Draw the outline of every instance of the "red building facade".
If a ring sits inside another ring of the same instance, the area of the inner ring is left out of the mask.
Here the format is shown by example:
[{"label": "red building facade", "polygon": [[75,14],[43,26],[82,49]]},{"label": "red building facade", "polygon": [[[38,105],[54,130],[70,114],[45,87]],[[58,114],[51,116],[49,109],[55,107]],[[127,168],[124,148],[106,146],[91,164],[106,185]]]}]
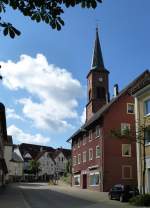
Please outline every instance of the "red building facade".
[{"label": "red building facade", "polygon": [[115,84],[114,92],[114,96],[110,101],[109,96],[109,71],[105,69],[98,34],[98,29],[96,29],[96,36],[92,61],[92,65],[87,77],[88,84],[87,89],[88,102],[86,106],[86,120],[84,125],[67,140],[72,142],[72,185],[85,189],[89,189],[101,191],[108,191],[114,184],[130,184],[137,185],[136,148],[136,144],[134,130],[132,133],[132,139],[126,136],[126,133],[134,129],[135,122],[134,107],[134,100],[129,93],[130,89],[140,80],[145,76],[146,71],[119,93],[118,90],[118,86]]}]

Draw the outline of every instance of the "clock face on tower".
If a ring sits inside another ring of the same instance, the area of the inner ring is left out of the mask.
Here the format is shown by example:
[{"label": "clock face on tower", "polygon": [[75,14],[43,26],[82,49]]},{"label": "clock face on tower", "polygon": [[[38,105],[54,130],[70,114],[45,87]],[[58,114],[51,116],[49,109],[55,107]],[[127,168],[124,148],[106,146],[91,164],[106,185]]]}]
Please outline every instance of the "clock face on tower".
[{"label": "clock face on tower", "polygon": [[103,78],[101,77],[99,77],[99,81],[102,82],[103,80]]}]

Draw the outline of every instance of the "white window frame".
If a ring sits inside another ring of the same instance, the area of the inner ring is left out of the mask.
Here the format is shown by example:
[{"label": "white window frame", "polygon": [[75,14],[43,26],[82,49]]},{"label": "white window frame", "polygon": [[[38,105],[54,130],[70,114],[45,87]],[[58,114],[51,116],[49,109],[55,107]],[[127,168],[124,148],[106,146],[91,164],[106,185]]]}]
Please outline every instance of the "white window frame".
[{"label": "white window frame", "polygon": [[93,141],[92,140],[92,135],[93,137],[92,132],[92,130],[90,130],[89,133],[89,142]]},{"label": "white window frame", "polygon": [[[135,114],[135,104],[133,103],[127,103],[127,114]],[[134,110],[133,109],[133,113],[129,112],[129,106],[133,106]]]},{"label": "white window frame", "polygon": [[[93,148],[90,148],[89,150],[89,161],[93,160]],[[90,153],[90,152],[92,152],[92,156]]]},{"label": "white window frame", "polygon": [[85,163],[87,158],[87,152],[85,150],[83,153],[83,163]]},{"label": "white window frame", "polygon": [[[131,144],[122,144],[122,153],[122,157],[131,157],[132,156],[131,149]],[[129,155],[127,155],[123,154],[124,152],[125,145],[126,146],[129,145]]]},{"label": "white window frame", "polygon": [[81,164],[81,154],[78,154],[78,164]]},{"label": "white window frame", "polygon": [[150,114],[150,112],[146,112],[146,103],[149,102],[150,102],[150,98],[149,98],[145,100],[144,103],[144,116],[149,116]]},{"label": "white window frame", "polygon": [[[90,172],[89,177],[89,186],[99,186],[100,184],[100,173],[98,172]],[[93,175],[99,175],[99,184],[90,184],[90,176],[92,176]]]},{"label": "white window frame", "polygon": [[[100,145],[97,145],[96,148],[96,158],[100,158],[101,154],[101,150]],[[99,147],[100,155],[97,155],[97,150]]]},{"label": "white window frame", "polygon": [[95,134],[95,138],[97,138],[101,136],[101,130],[99,124],[97,127],[96,125]]},{"label": "white window frame", "polygon": [[87,138],[85,134],[83,137],[83,145],[86,145],[86,140]]},{"label": "white window frame", "polygon": [[[121,134],[122,136],[126,134],[122,133],[125,131],[123,130],[129,129],[130,131],[131,128],[130,123],[121,123]],[[123,127],[126,126],[126,129]]]},{"label": "white window frame", "polygon": [[[122,165],[122,179],[128,179],[126,180],[131,179],[133,178],[133,170],[131,165]],[[130,168],[130,177],[125,177],[125,176],[124,172],[125,168]]]}]

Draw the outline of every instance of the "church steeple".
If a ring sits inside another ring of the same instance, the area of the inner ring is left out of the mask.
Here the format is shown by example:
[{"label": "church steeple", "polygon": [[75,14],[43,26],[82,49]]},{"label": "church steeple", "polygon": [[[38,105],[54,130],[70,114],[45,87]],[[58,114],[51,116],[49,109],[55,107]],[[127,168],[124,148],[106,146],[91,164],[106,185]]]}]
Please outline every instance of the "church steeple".
[{"label": "church steeple", "polygon": [[109,71],[105,68],[103,60],[101,48],[99,38],[98,32],[98,28],[96,28],[96,37],[94,45],[94,49],[92,57],[92,63],[90,71],[88,72],[87,79],[88,82],[87,91],[88,102],[86,106],[86,121],[88,121],[93,115],[94,114],[107,103],[109,102]]},{"label": "church steeple", "polygon": [[99,40],[98,27],[96,27],[96,35],[94,47],[92,61],[91,68],[93,69],[100,68],[104,69],[104,64],[102,54],[100,42]]}]

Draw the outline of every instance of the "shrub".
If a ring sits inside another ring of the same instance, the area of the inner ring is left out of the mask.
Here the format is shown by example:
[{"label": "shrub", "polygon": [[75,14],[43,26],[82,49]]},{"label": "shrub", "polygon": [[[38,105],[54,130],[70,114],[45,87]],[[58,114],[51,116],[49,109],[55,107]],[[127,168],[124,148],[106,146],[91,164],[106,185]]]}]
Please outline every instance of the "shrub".
[{"label": "shrub", "polygon": [[144,195],[139,195],[134,197],[129,200],[129,201],[132,205],[141,206],[150,206],[150,194],[146,194]]}]

